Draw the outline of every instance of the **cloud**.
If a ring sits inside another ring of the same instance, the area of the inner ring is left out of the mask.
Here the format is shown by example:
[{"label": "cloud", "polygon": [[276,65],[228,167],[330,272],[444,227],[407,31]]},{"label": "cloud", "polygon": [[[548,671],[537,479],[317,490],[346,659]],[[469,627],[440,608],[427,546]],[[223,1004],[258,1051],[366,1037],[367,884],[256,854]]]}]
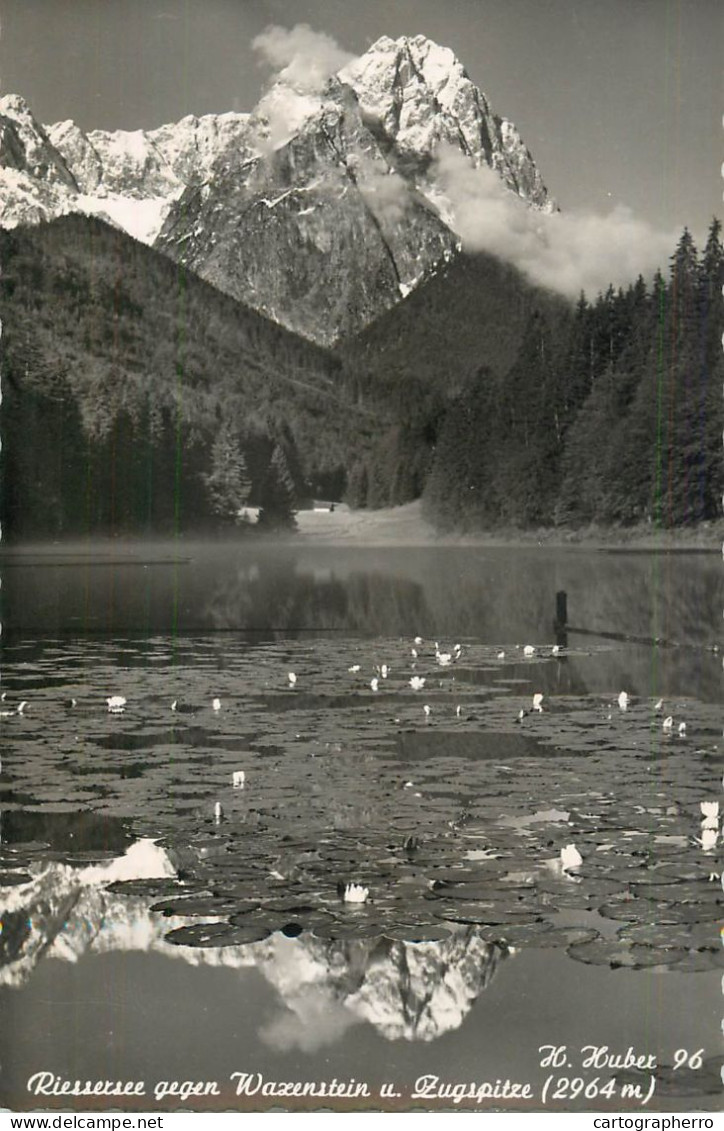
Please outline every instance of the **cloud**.
[{"label": "cloud", "polygon": [[438,147],[433,171],[450,205],[449,221],[468,251],[487,251],[515,265],[537,283],[575,298],[582,289],[590,296],[613,285],[626,285],[640,274],[647,276],[666,264],[678,237],[677,233],[658,231],[620,205],[604,216],[592,213],[546,214],[530,208],[506,187],[498,174],[487,167],[475,168],[459,150],[447,145]]},{"label": "cloud", "polygon": [[262,151],[274,149],[288,141],[321,105],[320,95],[328,79],[354,57],[341,48],[330,35],[316,32],[306,24],[299,24],[290,29],[271,24],[252,41],[252,46],[263,64],[272,69],[270,87],[258,105],[256,114],[260,127],[257,131],[257,144]]},{"label": "cloud", "polygon": [[289,29],[276,25],[270,25],[252,41],[252,47],[260,56],[263,62],[276,71],[275,78],[301,92],[318,93],[328,78],[352,60],[354,56],[342,49],[330,35],[314,31],[308,24],[298,24]]},{"label": "cloud", "polygon": [[[406,209],[410,201],[409,189],[403,178],[392,170],[383,169],[378,165],[369,163],[355,170],[359,189],[369,208],[383,225],[397,225],[403,221]],[[352,158],[348,158],[348,165],[352,165]]]}]

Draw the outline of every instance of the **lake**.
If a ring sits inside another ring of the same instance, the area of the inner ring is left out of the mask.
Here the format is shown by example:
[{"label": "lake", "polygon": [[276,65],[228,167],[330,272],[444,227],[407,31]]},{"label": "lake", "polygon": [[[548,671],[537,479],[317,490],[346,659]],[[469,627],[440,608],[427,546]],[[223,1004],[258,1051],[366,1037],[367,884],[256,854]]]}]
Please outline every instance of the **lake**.
[{"label": "lake", "polygon": [[[260,1110],[272,1108],[654,1111],[719,1110],[721,983],[722,567],[718,553],[596,552],[579,548],[383,547],[178,541],[163,543],[104,542],[19,547],[2,553],[2,772],[0,776],[0,1105],[13,1109]],[[559,592],[567,594],[568,629],[553,625]]]}]

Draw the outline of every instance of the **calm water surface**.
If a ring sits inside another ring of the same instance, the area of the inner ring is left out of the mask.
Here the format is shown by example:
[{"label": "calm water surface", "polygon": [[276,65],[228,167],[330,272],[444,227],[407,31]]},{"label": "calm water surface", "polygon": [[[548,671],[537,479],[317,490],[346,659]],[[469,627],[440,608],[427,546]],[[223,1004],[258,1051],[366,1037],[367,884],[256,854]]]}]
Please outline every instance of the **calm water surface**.
[{"label": "calm water surface", "polygon": [[[35,547],[6,552],[2,560],[2,738],[0,880],[3,914],[0,938],[0,1104],[15,1109],[91,1107],[94,1099],[54,1094],[64,1080],[143,1081],[143,1097],[96,1101],[137,1110],[291,1107],[645,1110],[711,1110],[720,1105],[721,855],[721,563],[718,555],[609,554],[541,549],[250,547],[176,544]],[[255,1090],[260,1082],[316,1082],[316,1094],[289,1099]],[[198,1082],[207,1092],[182,1100],[154,1087],[169,1080]],[[567,592],[570,631],[553,630],[556,592]],[[556,1066],[541,1064],[543,1045],[566,1046]],[[363,904],[341,898],[351,883],[369,891]],[[318,1089],[335,1078],[348,1090],[331,1099]]]}]

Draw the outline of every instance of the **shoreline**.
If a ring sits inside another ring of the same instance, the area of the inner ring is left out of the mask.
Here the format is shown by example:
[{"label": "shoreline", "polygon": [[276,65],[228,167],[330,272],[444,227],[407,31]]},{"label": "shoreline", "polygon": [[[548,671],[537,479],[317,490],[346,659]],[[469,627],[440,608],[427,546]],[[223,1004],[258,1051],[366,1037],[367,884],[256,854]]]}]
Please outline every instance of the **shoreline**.
[{"label": "shoreline", "polygon": [[720,553],[724,539],[724,519],[691,528],[677,528],[657,531],[643,524],[633,527],[544,528],[525,530],[511,528],[475,533],[440,533],[423,518],[420,500],[398,507],[375,510],[351,510],[343,504],[335,504],[334,512],[301,511],[297,513],[298,531],[294,539],[310,544],[369,545],[444,546],[506,548],[535,546],[568,549],[599,550],[603,552],[650,552],[654,551]]},{"label": "shoreline", "polygon": [[297,511],[297,531],[257,534],[252,527],[245,532],[241,528],[217,533],[190,531],[176,535],[171,532],[144,535],[133,533],[79,535],[0,542],[0,563],[10,564],[25,555],[98,556],[113,554],[122,557],[135,550],[156,546],[165,554],[172,553],[169,562],[180,560],[175,556],[202,543],[210,549],[215,545],[261,546],[268,545],[311,548],[315,546],[371,548],[379,547],[460,548],[542,548],[620,553],[721,553],[724,542],[724,518],[692,528],[681,527],[658,531],[644,524],[632,527],[603,527],[518,529],[508,528],[472,533],[441,533],[423,518],[421,501],[375,510],[352,510],[345,504],[335,502],[333,511],[319,509]]}]

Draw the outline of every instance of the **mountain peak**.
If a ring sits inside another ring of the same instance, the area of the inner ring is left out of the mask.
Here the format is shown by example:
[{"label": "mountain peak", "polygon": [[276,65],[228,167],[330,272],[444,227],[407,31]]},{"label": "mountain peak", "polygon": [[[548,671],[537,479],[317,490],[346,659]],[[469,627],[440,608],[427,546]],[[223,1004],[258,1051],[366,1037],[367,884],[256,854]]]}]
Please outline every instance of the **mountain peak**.
[{"label": "mountain peak", "polygon": [[346,65],[339,73],[339,78],[355,90],[363,117],[384,148],[396,152],[397,164],[419,180],[433,166],[440,148],[450,147],[461,152],[475,168],[486,165],[496,171],[508,188],[534,207],[550,212],[555,208],[529,153],[514,126],[494,113],[487,97],[472,81],[452,50],[419,34],[397,38],[381,37],[362,56]]},{"label": "mountain peak", "polygon": [[27,102],[22,96],[12,93],[8,93],[0,98],[0,114],[15,118],[22,118],[29,119],[35,122],[34,117]]}]

